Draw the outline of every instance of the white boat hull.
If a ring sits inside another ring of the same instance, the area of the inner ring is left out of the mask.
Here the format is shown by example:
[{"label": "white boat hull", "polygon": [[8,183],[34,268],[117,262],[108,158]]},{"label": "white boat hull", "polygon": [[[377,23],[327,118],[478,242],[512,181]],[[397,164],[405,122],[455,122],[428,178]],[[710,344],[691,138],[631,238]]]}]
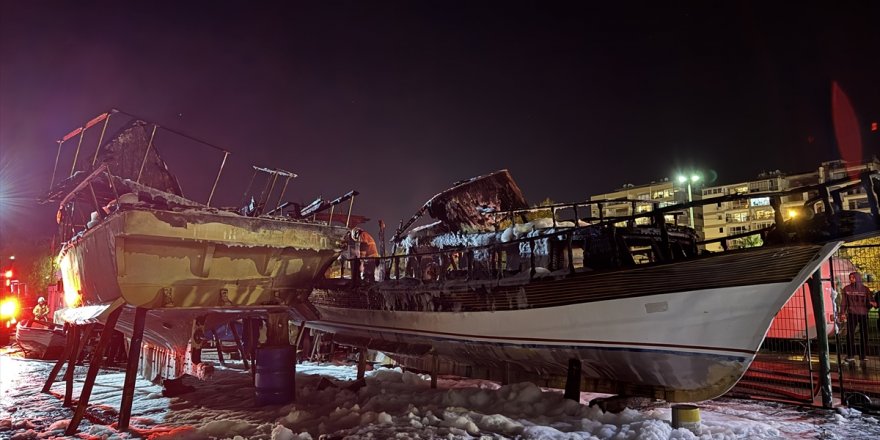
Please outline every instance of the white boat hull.
[{"label": "white boat hull", "polygon": [[206,325],[211,326],[249,315],[296,312],[303,304],[318,274],[339,252],[339,242],[347,228],[195,210],[177,212],[135,208],[116,212],[66,245],[60,256],[60,267],[64,282],[65,301],[71,308],[62,315],[66,322],[81,324],[92,322],[104,323],[112,310],[118,307],[125,307],[116,328],[130,336],[132,332],[135,307],[149,309],[145,324],[144,337],[147,343],[182,355],[192,335],[193,321],[198,317],[206,317]]},{"label": "white boat hull", "polygon": [[569,304],[553,307],[454,312],[387,310],[372,310],[315,304],[320,319],[309,322],[308,326],[335,334],[334,340],[388,349],[406,355],[433,353],[463,364],[499,366],[509,365],[529,372],[564,375],[570,359],[580,359],[584,376],[615,383],[625,393],[627,387],[649,387],[653,396],[671,401],[691,401],[717,397],[732,387],[749,366],[761,344],[774,316],[793,293],[836,248],[836,244],[816,249],[815,257],[788,281],[692,290]]}]

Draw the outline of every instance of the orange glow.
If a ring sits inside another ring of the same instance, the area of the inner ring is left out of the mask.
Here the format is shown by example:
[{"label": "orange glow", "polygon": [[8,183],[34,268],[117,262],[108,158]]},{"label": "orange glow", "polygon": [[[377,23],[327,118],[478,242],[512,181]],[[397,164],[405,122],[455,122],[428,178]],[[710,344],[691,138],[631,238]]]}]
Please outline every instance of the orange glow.
[{"label": "orange glow", "polygon": [[80,306],[82,301],[80,293],[70,292],[65,290],[63,298],[66,306],[71,308]]},{"label": "orange glow", "polygon": [[6,273],[4,274],[5,278],[9,279],[13,277],[13,272],[11,269],[4,272]]},{"label": "orange glow", "polygon": [[873,132],[877,132],[878,130],[878,122],[872,122],[871,125],[871,131]]},{"label": "orange glow", "polygon": [[78,274],[77,265],[73,260],[76,258],[70,251],[58,261],[60,271],[62,276],[63,288],[63,294],[64,302],[67,307],[76,307],[82,304],[80,278]]},{"label": "orange glow", "polygon": [[0,319],[6,320],[9,319],[13,319],[18,315],[19,305],[17,299],[13,297],[11,297],[3,300],[0,304]]}]

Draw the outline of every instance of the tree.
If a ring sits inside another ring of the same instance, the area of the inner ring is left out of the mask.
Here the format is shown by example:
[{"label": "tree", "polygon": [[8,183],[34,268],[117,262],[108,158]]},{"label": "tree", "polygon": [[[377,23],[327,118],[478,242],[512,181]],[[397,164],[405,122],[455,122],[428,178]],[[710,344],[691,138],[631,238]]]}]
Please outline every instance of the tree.
[{"label": "tree", "polygon": [[45,296],[48,286],[55,283],[56,273],[57,268],[54,255],[47,253],[41,253],[34,261],[28,273],[24,274],[24,279],[28,286],[28,289],[31,294],[37,296]]},{"label": "tree", "polygon": [[760,235],[754,234],[756,235],[751,235],[741,238],[740,241],[742,247],[745,248],[759,247],[763,245],[763,241]]},{"label": "tree", "polygon": [[839,253],[839,256],[849,259],[865,276],[864,283],[872,290],[877,290],[880,286],[880,254],[880,238],[870,238],[854,242],[846,243]]}]

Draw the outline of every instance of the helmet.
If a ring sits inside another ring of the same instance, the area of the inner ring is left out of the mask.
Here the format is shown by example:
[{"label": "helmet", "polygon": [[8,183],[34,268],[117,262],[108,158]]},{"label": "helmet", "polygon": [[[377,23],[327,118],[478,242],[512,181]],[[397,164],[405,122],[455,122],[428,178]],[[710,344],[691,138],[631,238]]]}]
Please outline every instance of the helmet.
[{"label": "helmet", "polygon": [[360,239],[360,235],[362,231],[362,229],[358,228],[353,228],[350,232],[351,236],[354,240],[358,240]]},{"label": "helmet", "polygon": [[46,301],[44,297],[39,297],[38,299],[38,303],[44,303]]}]

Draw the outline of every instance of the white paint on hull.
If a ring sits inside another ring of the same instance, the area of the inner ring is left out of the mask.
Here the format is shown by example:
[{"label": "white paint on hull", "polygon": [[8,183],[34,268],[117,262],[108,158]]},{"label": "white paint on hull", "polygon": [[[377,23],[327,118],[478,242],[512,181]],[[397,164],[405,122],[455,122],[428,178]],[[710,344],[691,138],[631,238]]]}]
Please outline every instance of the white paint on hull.
[{"label": "white paint on hull", "polygon": [[787,298],[792,292],[786,292],[788,282],[756,286],[746,286],[676,293],[576,304],[566,306],[508,311],[462,312],[458,313],[358,310],[318,306],[322,319],[309,325],[334,328],[360,333],[378,331],[386,334],[417,335],[435,339],[459,339],[517,345],[532,345],[578,347],[611,347],[708,353],[739,357],[756,351],[773,316],[780,298]]},{"label": "white paint on hull", "polygon": [[307,323],[312,327],[347,337],[379,342],[385,347],[408,349],[421,345],[458,362],[488,365],[515,364],[526,370],[564,374],[569,358],[580,358],[585,376],[636,386],[651,386],[670,401],[702,400],[717,397],[732,387],[750,365],[775,315],[794,292],[838,248],[839,242],[824,246],[790,281],[743,286],[711,288],[532,309],[468,312],[390,311],[316,306],[322,319]]}]

